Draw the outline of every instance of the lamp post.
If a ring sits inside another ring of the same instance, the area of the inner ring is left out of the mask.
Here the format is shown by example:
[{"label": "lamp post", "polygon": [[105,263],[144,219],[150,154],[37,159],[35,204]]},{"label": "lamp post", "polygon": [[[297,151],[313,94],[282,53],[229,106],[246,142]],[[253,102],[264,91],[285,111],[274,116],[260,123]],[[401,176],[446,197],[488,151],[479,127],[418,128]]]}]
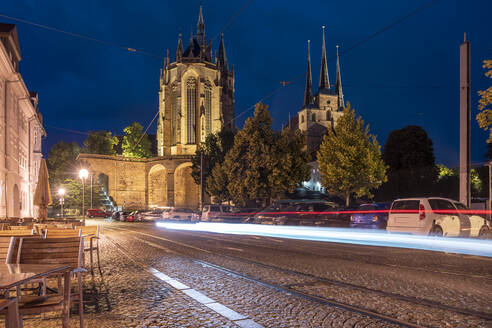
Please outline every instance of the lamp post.
[{"label": "lamp post", "polygon": [[60,197],[61,213],[61,218],[64,218],[64,213],[63,209],[64,201],[65,189],[63,188],[59,188],[58,190],[58,194]]},{"label": "lamp post", "polygon": [[81,169],[79,172],[79,177],[82,181],[82,209],[84,224],[85,226],[85,211],[84,207],[85,199],[85,179],[89,178],[88,177],[88,170],[86,169]]}]

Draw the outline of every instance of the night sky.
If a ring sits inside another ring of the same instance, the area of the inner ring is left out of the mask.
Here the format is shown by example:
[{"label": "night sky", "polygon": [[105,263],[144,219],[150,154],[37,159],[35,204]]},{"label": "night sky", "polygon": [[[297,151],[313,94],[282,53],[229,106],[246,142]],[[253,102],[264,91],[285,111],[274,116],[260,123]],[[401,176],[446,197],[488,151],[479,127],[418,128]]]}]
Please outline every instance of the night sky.
[{"label": "night sky", "polygon": [[[477,91],[487,89],[491,80],[485,77],[481,61],[492,56],[491,18],[492,0],[441,0],[396,26],[341,56],[342,80],[345,97],[369,125],[382,146],[390,131],[412,124],[422,126],[434,142],[436,162],[452,166],[459,164],[459,47],[465,31],[471,43],[472,89],[472,163],[483,163],[486,146],[487,133],[480,130],[475,120],[478,100]],[[280,81],[295,81],[266,100],[274,119],[274,128],[278,129],[287,121],[289,114],[295,115],[302,104],[306,65],[306,40],[311,39],[313,68],[313,85],[318,84],[321,49],[321,26],[325,24],[330,82],[335,82],[335,46],[339,43],[341,52],[363,39],[427,3],[429,0],[397,1],[313,1],[253,0],[224,32],[228,59],[235,67],[235,111],[237,115],[280,86]],[[136,120],[146,127],[158,110],[159,71],[163,64],[161,59],[39,28],[0,17],[0,22],[17,24],[22,55],[21,72],[28,88],[39,92],[40,107],[48,135],[44,145],[44,153],[59,140],[83,142],[85,135],[55,129],[61,128],[85,132],[104,129],[120,135],[123,128]],[[3,0],[0,5],[0,13],[162,56],[169,47],[173,62],[179,33],[187,47],[191,26],[195,32],[199,6],[203,4],[207,38],[213,38],[247,1],[184,1],[130,0],[108,1],[92,0],[78,1],[56,0]],[[253,113],[252,108],[235,121],[241,128],[245,119]],[[155,123],[148,132],[155,133]]]}]

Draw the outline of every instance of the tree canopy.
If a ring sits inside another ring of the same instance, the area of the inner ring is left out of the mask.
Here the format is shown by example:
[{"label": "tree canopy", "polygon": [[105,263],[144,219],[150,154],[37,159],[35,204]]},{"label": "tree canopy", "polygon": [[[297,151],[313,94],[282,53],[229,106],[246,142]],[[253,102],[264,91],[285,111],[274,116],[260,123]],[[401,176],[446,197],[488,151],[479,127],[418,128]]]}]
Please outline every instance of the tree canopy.
[{"label": "tree canopy", "polygon": [[[298,132],[285,131],[276,133],[272,130],[272,120],[266,105],[259,102],[256,106],[254,116],[246,120],[244,128],[237,133],[234,139],[234,145],[227,154],[222,166],[213,168],[211,177],[207,181],[210,185],[210,190],[212,194],[216,191],[220,191],[217,198],[230,197],[236,204],[245,205],[251,200],[260,200],[264,202],[268,202],[286,191],[292,191],[304,181],[309,178],[309,171],[307,167],[308,154],[305,150],[305,143],[304,136]],[[227,185],[227,192],[222,191],[223,185]]]},{"label": "tree canopy", "polygon": [[116,155],[115,147],[118,143],[118,139],[116,136],[112,136],[112,133],[107,131],[91,131],[88,136],[88,137],[84,142],[85,147],[83,151],[87,153],[93,154],[108,155]]},{"label": "tree canopy", "polygon": [[[480,111],[476,117],[480,127],[484,129],[489,131],[489,138],[487,141],[488,143],[492,143],[492,85],[485,90],[478,91],[480,98],[478,107]],[[482,68],[488,69],[485,73],[486,77],[492,78],[492,60],[484,60]]]},{"label": "tree canopy", "polygon": [[346,201],[346,206],[349,206],[350,197],[353,193],[357,197],[367,196],[372,197],[371,190],[380,186],[386,179],[386,167],[381,157],[381,152],[380,147],[375,136],[369,133],[369,126],[365,124],[361,117],[356,117],[355,110],[351,109],[350,104],[348,104],[338,121],[334,129],[329,129],[328,134],[324,137],[317,155],[322,184],[328,192],[344,197]]},{"label": "tree canopy", "polygon": [[388,182],[383,185],[379,193],[379,197],[383,199],[388,200],[400,197],[425,196],[432,195],[435,189],[435,184],[438,173],[435,162],[433,143],[424,130],[418,126],[408,126],[401,129],[392,131],[389,135],[383,150],[383,158],[385,162],[389,167],[388,174]]},{"label": "tree canopy", "polygon": [[47,166],[49,171],[50,183],[52,186],[56,186],[61,183],[67,178],[70,178],[77,174],[77,162],[76,160],[81,150],[80,146],[76,142],[68,143],[61,141],[56,144],[52,146],[48,154],[47,162]]},{"label": "tree canopy", "polygon": [[132,124],[124,128],[124,133],[122,145],[123,154],[125,157],[142,158],[148,158],[152,156],[151,147],[151,143],[147,135],[143,133],[143,127],[137,122],[133,122]]}]

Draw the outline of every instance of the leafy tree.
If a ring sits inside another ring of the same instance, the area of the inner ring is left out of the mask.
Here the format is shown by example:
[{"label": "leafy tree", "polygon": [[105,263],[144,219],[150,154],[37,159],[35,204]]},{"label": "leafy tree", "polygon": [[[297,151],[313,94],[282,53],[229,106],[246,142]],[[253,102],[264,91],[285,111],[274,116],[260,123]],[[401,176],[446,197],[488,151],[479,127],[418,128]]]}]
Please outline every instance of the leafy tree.
[{"label": "leafy tree", "polygon": [[112,136],[111,132],[103,131],[93,131],[89,133],[88,138],[84,142],[85,149],[83,151],[87,153],[93,154],[108,155],[116,155],[115,147],[118,143],[118,139],[116,136]]},{"label": "leafy tree", "polygon": [[275,140],[273,153],[275,156],[272,171],[269,177],[269,182],[272,188],[273,196],[280,195],[286,191],[293,192],[302,182],[310,179],[310,172],[308,164],[311,155],[307,152],[305,135],[299,130],[292,131],[288,128],[275,135]]},{"label": "leafy tree", "polygon": [[[479,104],[479,108],[480,112],[477,114],[476,118],[479,124],[479,126],[485,130],[489,130],[489,138],[487,141],[488,143],[492,143],[492,106],[492,86],[491,86],[485,90],[477,91],[480,97]],[[484,75],[492,79],[492,60],[483,60],[483,69],[490,69]]]},{"label": "leafy tree", "polygon": [[[453,169],[449,168],[442,164],[437,164],[436,166],[438,170],[437,187],[437,193],[439,196],[453,199],[459,199],[459,167]],[[484,197],[488,194],[484,189],[484,180],[488,178],[488,168],[486,167],[476,168],[470,169],[470,181],[472,197]]]},{"label": "leafy tree", "polygon": [[[217,133],[212,133],[207,136],[205,142],[201,143],[200,147],[196,152],[192,159],[192,176],[195,182],[200,186],[201,164],[201,156],[203,153],[203,159],[204,169],[203,171],[204,181],[207,182],[208,177],[212,176],[212,170],[216,165],[220,165],[224,162],[225,156],[232,147],[234,143],[234,133],[224,129]],[[209,191],[208,184],[209,183],[205,183],[205,191],[210,195],[212,195]]]},{"label": "leafy tree", "polygon": [[123,130],[125,134],[122,144],[123,154],[125,157],[142,158],[148,158],[152,156],[151,147],[151,143],[147,135],[143,133],[143,128],[138,122],[134,122]]},{"label": "leafy tree", "polygon": [[52,186],[56,186],[61,183],[67,178],[72,177],[77,174],[76,170],[77,166],[76,163],[77,157],[81,150],[79,145],[76,142],[68,143],[60,141],[51,148],[48,154],[47,163],[48,169],[49,171],[50,183]]},{"label": "leafy tree", "polygon": [[344,197],[346,201],[346,206],[349,206],[350,197],[353,193],[358,197],[367,196],[372,197],[371,190],[380,186],[386,179],[386,167],[381,157],[380,145],[378,143],[375,136],[370,134],[368,125],[364,126],[364,122],[360,117],[356,117],[355,110],[352,110],[349,103],[343,114],[339,119],[334,129],[329,129],[328,134],[324,137],[317,155],[322,184],[328,192]]},{"label": "leafy tree", "polygon": [[[82,206],[82,184],[80,179],[75,179],[67,178],[61,186],[66,190],[64,197],[64,209],[72,209],[81,210]],[[99,208],[104,206],[104,200],[106,199],[102,191],[103,190],[101,185],[97,183],[93,185],[93,208]],[[91,188],[90,183],[86,182],[84,190],[85,195],[84,208],[86,209],[90,208],[91,200]],[[58,209],[60,209],[59,201],[60,197],[57,193],[53,196],[54,202],[54,206]]]},{"label": "leafy tree", "polygon": [[419,126],[408,126],[402,129],[392,131],[389,135],[383,150],[383,158],[385,162],[389,167],[388,176],[388,182],[383,185],[379,192],[379,197],[387,200],[399,197],[424,196],[431,195],[434,191],[435,183],[437,179],[438,171],[435,165],[435,160],[432,140],[428,136],[426,132]]},{"label": "leafy tree", "polygon": [[232,198],[230,194],[228,189],[229,181],[228,177],[221,164],[217,163],[213,168],[210,176],[207,177],[206,184],[206,189],[209,195],[214,196],[216,202],[221,203],[225,201],[230,201]]},{"label": "leafy tree", "polygon": [[234,139],[234,145],[227,154],[223,165],[224,172],[226,173],[229,183],[227,188],[232,199],[236,204],[245,205],[250,199],[261,199],[266,200],[270,198],[272,194],[272,185],[269,177],[273,170],[273,166],[275,162],[274,147],[275,135],[271,127],[272,121],[266,105],[258,103],[255,109],[254,117],[248,118],[245,123],[244,128],[238,132]]}]

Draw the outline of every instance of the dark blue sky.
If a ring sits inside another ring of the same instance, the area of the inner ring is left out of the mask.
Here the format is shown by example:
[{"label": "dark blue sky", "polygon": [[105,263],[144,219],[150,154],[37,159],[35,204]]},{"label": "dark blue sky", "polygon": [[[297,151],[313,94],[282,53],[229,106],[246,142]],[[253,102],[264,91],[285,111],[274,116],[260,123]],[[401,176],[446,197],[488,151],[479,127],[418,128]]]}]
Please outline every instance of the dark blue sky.
[{"label": "dark blue sky", "polygon": [[[459,46],[466,31],[471,42],[472,90],[472,162],[482,162],[485,151],[487,134],[479,129],[474,118],[477,112],[477,91],[487,88],[490,84],[481,67],[483,59],[492,58],[491,18],[492,0],[440,0],[421,12],[341,57],[342,79],[345,97],[369,125],[382,146],[390,131],[411,124],[422,125],[434,142],[437,162],[453,166],[459,163]],[[397,1],[317,1],[253,0],[224,33],[229,62],[235,64],[236,80],[236,116],[281,85],[279,81],[288,81],[303,76],[279,91],[266,101],[274,119],[274,128],[279,129],[300,107],[303,97],[306,50],[306,40],[311,39],[314,86],[318,83],[321,47],[321,26],[325,24],[328,58],[335,56],[335,45],[339,43],[341,51],[425,4],[429,0]],[[55,130],[52,126],[81,131],[105,129],[121,135],[123,128],[135,120],[146,126],[158,110],[159,71],[162,65],[161,60],[17,22],[22,54],[21,72],[29,88],[38,91],[48,137],[44,145],[45,151],[59,140],[82,141],[85,136]],[[195,30],[199,6],[203,3],[207,38],[213,38],[246,1],[172,1],[130,0],[108,1],[92,0],[78,1],[56,0],[4,0],[0,5],[0,14],[17,17],[155,54],[164,54],[168,47],[174,60],[178,33],[183,33],[186,47],[191,25]],[[335,61],[330,59],[328,66],[331,82],[335,80]],[[253,114],[251,109],[235,122],[241,128],[245,118]],[[1,17],[0,22],[16,23]],[[148,132],[155,133],[155,125]]]}]

